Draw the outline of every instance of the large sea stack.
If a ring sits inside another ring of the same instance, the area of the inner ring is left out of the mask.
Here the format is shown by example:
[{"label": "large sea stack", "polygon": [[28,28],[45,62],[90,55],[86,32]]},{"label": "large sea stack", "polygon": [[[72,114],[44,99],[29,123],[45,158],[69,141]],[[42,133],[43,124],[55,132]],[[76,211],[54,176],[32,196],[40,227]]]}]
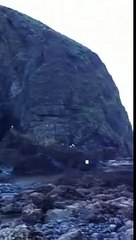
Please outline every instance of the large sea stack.
[{"label": "large sea stack", "polygon": [[81,166],[86,158],[93,163],[100,160],[113,159],[120,157],[132,157],[132,128],[127,113],[122,105],[119,95],[119,92],[111,76],[97,54],[82,45],[55,31],[49,27],[29,17],[14,10],[1,6],[0,9],[0,142],[1,140],[0,159],[1,163],[14,163],[18,170],[20,162],[22,169],[37,168],[43,169],[44,164],[49,166],[52,164],[57,167],[68,165],[71,166]]}]

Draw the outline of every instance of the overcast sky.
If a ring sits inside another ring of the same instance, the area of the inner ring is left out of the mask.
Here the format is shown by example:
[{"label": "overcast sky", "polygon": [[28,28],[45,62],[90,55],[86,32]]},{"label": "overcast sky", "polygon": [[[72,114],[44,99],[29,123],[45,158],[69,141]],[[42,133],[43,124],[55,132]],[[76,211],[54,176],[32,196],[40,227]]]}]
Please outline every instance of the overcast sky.
[{"label": "overcast sky", "polygon": [[123,104],[127,110],[131,124],[133,121],[133,0],[0,0],[0,4],[6,6],[10,7],[41,21],[56,30],[81,43],[97,53],[106,66],[109,72],[112,76],[120,92],[120,96]]}]

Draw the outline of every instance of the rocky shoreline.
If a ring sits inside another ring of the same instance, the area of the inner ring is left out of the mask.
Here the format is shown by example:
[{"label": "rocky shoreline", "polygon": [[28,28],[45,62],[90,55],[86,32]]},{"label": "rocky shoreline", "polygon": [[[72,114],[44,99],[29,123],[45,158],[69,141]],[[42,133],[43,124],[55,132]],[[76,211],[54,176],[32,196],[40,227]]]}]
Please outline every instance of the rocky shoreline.
[{"label": "rocky shoreline", "polygon": [[54,176],[42,176],[24,179],[19,178],[7,183],[0,183],[0,240],[8,240],[12,239],[21,240],[25,240],[29,239],[36,240],[91,240],[104,240],[108,239],[119,240],[133,240],[133,177],[132,168],[127,167],[127,163],[125,169],[120,168],[120,172],[115,170],[112,165],[107,171],[107,168],[99,169],[89,172],[73,171]]}]

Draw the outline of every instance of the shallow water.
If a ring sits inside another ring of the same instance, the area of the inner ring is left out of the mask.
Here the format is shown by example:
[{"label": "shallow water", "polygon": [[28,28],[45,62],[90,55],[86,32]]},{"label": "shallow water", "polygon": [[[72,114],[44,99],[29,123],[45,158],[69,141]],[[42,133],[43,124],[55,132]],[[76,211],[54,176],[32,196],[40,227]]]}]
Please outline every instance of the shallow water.
[{"label": "shallow water", "polygon": [[[9,181],[4,181],[6,185],[6,183],[10,183],[19,187],[22,188],[36,187],[40,185],[44,185],[48,183],[52,183],[58,179],[58,178],[66,176],[68,178],[70,178],[74,176],[80,177],[86,173],[90,175],[91,176],[96,176],[100,178],[110,180],[108,181],[113,182],[117,181],[120,185],[122,183],[130,185],[134,184],[133,183],[133,161],[122,159],[124,160],[110,160],[105,162],[99,163],[101,164],[97,167],[87,171],[87,167],[85,171],[72,170],[68,170],[60,174],[45,175],[23,176],[12,176]],[[11,173],[11,169],[7,168],[8,169],[2,167],[1,169],[4,169],[4,173],[6,174]]]}]

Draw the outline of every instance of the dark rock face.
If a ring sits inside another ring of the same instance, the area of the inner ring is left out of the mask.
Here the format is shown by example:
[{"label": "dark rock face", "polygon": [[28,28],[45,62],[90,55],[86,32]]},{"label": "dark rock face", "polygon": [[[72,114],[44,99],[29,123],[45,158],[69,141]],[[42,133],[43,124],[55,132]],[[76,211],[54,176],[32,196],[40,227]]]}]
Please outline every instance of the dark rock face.
[{"label": "dark rock face", "polygon": [[15,132],[17,131],[20,136],[34,144],[49,148],[47,152],[55,158],[62,159],[69,158],[72,162],[76,155],[83,160],[82,154],[86,153],[86,157],[93,160],[114,158],[118,156],[126,157],[132,155],[132,129],[126,112],[120,101],[119,92],[105,66],[96,54],[85,47],[53,30],[47,26],[20,13],[4,7],[0,7],[0,107],[0,139],[2,140],[13,124]]}]

